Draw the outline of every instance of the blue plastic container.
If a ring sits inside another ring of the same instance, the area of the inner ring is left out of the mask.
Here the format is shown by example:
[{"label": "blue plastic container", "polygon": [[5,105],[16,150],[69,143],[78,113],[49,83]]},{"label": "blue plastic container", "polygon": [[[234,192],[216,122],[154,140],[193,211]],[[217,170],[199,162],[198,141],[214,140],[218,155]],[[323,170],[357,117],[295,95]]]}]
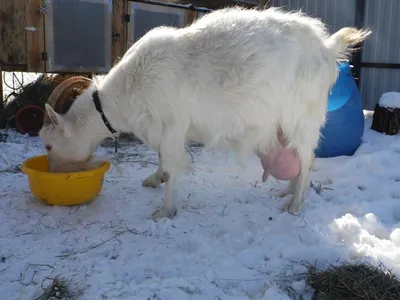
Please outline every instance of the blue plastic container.
[{"label": "blue plastic container", "polygon": [[362,99],[354,78],[351,73],[349,64],[347,62],[339,65],[339,75],[337,81],[333,87],[328,99],[327,114],[327,120],[325,125],[321,130],[321,137],[320,142],[315,152],[316,157],[322,158],[339,156],[343,155],[350,156],[354,154],[362,142],[364,129],[364,119]]}]

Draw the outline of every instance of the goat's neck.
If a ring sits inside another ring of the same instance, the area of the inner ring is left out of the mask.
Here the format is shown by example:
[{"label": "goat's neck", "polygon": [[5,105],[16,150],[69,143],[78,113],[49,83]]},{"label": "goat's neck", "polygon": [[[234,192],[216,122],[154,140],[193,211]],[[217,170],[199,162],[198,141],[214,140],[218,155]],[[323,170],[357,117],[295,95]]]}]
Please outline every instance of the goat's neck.
[{"label": "goat's neck", "polygon": [[118,65],[105,76],[101,79],[99,83],[91,86],[79,97],[76,100],[68,112],[76,129],[80,131],[86,136],[90,137],[92,145],[97,144],[106,138],[114,136],[113,135],[105,124],[99,112],[96,110],[93,99],[93,93],[96,89],[98,90],[102,109],[108,121],[114,129],[119,133],[130,130],[130,128],[119,108],[115,101],[120,101],[126,95],[120,94],[124,89],[124,80],[120,80],[121,72],[118,72]]},{"label": "goat's neck", "polygon": [[[93,90],[90,91],[88,90],[80,97],[75,101],[66,115],[67,119],[72,125],[74,131],[78,131],[82,133],[82,135],[88,137],[88,141],[95,147],[97,145],[103,140],[109,137],[112,137],[113,135],[109,130],[103,121],[100,114],[96,109],[93,100],[92,96]],[[108,106],[107,109],[103,109],[104,113],[108,118],[109,110]],[[117,128],[114,129],[118,130]]]}]

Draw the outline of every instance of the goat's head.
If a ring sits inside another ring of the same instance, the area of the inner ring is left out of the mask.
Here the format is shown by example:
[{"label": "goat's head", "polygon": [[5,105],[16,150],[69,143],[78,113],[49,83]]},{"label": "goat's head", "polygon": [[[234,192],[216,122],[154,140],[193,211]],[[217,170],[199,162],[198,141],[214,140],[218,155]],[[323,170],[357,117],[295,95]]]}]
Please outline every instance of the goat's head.
[{"label": "goat's head", "polygon": [[91,85],[91,80],[83,76],[72,77],[64,81],[56,87],[50,96],[48,101],[45,105],[46,108],[43,126],[39,133],[40,138],[48,155],[49,172],[72,172],[89,168],[88,160],[93,150],[91,146],[87,144],[83,138],[82,133],[77,129],[73,119],[67,118],[56,111],[61,111],[61,107],[67,100],[74,101],[70,99],[73,91],[75,94],[80,93],[86,89]]}]

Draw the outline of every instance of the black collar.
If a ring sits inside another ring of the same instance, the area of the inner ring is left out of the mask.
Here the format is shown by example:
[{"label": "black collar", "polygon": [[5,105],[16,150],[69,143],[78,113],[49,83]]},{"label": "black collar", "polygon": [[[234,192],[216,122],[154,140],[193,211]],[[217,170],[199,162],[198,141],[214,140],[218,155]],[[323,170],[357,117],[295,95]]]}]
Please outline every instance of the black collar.
[{"label": "black collar", "polygon": [[116,129],[115,131],[108,121],[101,107],[100,99],[98,93],[97,89],[95,92],[94,90],[92,97],[93,97],[93,101],[95,105],[96,109],[100,114],[104,123],[111,133],[116,133]]}]

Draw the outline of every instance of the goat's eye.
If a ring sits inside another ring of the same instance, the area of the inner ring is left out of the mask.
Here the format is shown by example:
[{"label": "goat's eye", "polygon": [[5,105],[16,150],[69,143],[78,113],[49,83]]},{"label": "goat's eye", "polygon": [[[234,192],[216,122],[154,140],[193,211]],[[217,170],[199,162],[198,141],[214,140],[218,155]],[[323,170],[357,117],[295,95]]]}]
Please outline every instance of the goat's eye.
[{"label": "goat's eye", "polygon": [[47,151],[50,151],[52,147],[50,146],[52,145],[46,145],[46,147],[45,147]]}]

